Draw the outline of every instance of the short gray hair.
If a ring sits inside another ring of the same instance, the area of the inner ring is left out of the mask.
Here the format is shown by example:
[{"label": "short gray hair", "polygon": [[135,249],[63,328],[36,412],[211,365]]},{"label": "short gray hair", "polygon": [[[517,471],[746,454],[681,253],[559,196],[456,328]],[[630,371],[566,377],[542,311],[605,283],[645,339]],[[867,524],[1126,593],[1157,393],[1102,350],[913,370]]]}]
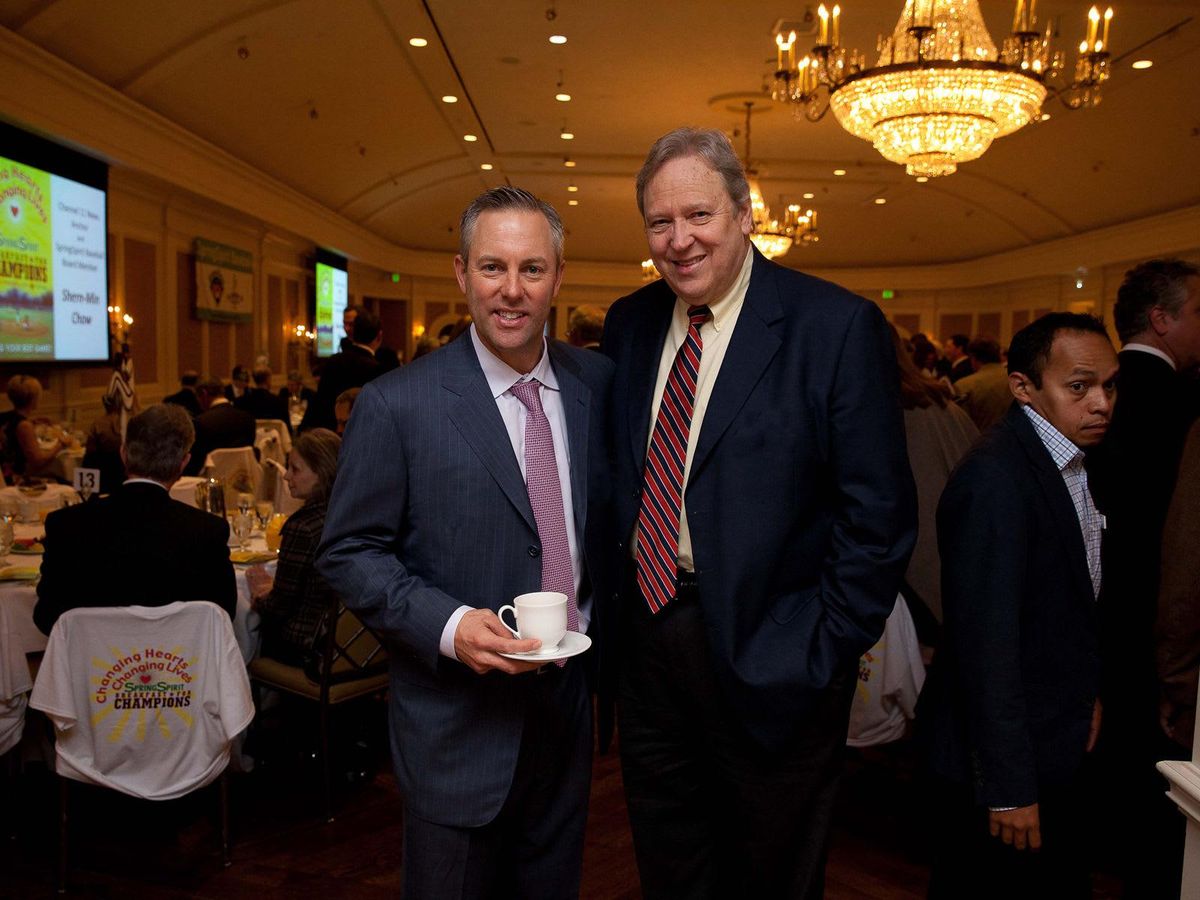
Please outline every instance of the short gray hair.
[{"label": "short gray hair", "polygon": [[1188,280],[1200,274],[1200,268],[1183,260],[1171,258],[1148,260],[1128,271],[1118,291],[1113,313],[1115,325],[1122,343],[1128,342],[1151,327],[1150,316],[1153,309],[1161,307],[1175,319],[1188,297]]},{"label": "short gray hair", "polygon": [[126,467],[128,476],[149,478],[161,482],[168,482],[179,476],[181,464],[195,442],[195,430],[190,416],[184,408],[175,404],[153,404],[128,421],[125,442]]},{"label": "short gray hair", "polygon": [[465,261],[469,258],[469,251],[478,218],[483,212],[514,210],[541,213],[549,224],[552,240],[558,263],[563,262],[564,228],[560,217],[553,206],[519,187],[501,186],[484,192],[474,199],[463,213],[460,222],[459,253]]},{"label": "short gray hair", "polygon": [[651,148],[637,176],[636,187],[638,208],[644,219],[645,213],[644,202],[647,185],[664,165],[675,159],[691,156],[699,157],[722,178],[729,197],[738,208],[744,207],[750,203],[750,189],[743,166],[726,135],[718,130],[686,127],[673,130],[659,138]]}]

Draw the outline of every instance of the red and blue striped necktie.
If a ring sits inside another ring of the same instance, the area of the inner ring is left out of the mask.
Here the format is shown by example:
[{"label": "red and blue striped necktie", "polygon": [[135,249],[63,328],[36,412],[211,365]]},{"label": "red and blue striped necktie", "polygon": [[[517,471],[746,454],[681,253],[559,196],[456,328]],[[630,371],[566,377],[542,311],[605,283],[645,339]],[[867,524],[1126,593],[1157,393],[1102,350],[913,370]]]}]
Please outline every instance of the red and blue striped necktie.
[{"label": "red and blue striped necktie", "polygon": [[708,306],[693,306],[688,309],[689,325],[686,337],[678,351],[666,383],[647,457],[638,523],[638,544],[636,556],[638,586],[652,613],[657,613],[676,595],[678,544],[684,471],[702,348],[701,327],[711,316]]}]

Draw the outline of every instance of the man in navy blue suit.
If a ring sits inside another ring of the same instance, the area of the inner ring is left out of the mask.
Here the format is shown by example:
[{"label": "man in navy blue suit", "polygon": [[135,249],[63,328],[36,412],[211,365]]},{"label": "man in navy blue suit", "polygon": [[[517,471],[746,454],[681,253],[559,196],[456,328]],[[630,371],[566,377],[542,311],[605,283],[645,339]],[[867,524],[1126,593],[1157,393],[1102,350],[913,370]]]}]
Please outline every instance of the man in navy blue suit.
[{"label": "man in navy blue suit", "polygon": [[929,893],[931,898],[1091,897],[1080,782],[1086,753],[1092,749],[1100,727],[1100,658],[1096,599],[1101,587],[1101,518],[1092,500],[1083,455],[1106,435],[1116,396],[1117,357],[1101,321],[1086,315],[1052,312],[1014,335],[1008,361],[1010,391],[1015,399],[1006,415],[974,445],[950,476],[937,510],[944,616],[943,642],[917,713],[937,787],[935,865]]},{"label": "man in navy blue suit", "polygon": [[897,389],[897,368],[885,319],[875,305],[837,286],[776,265],[752,248],[749,188],[741,164],[721,132],[679,129],[656,141],[637,179],[637,194],[651,252],[663,279],[612,305],[601,347],[617,363],[612,402],[618,536],[624,556],[619,723],[625,783],[642,886],[648,898],[728,896],[817,897],[822,893],[826,841],[859,656],[881,635],[914,542],[916,511]]},{"label": "man in navy blue suit", "polygon": [[521,593],[560,587],[577,607],[579,630],[599,635],[612,563],[604,554],[609,483],[603,430],[613,366],[607,358],[543,338],[544,325],[563,275],[561,221],[552,207],[517,188],[501,187],[480,195],[463,214],[455,271],[475,324],[448,346],[368,383],[359,395],[346,434],[318,561],[320,571],[363,621],[386,639],[391,661],[391,725],[394,762],[405,805],[404,876],[406,898],[506,896],[559,898],[578,895],[592,751],[592,722],[588,683],[594,649],[559,666],[512,659],[500,654],[535,651],[537,640],[515,640],[494,612]]}]

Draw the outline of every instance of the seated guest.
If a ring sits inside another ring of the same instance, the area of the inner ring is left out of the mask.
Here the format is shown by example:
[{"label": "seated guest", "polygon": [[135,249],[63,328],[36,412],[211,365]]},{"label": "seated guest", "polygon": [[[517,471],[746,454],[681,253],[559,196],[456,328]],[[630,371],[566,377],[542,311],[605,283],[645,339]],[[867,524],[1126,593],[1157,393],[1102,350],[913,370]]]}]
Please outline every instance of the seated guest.
[{"label": "seated guest", "polygon": [[1013,401],[1009,386],[1008,374],[1001,362],[1001,349],[996,341],[984,338],[977,338],[969,344],[969,356],[975,368],[974,373],[961,378],[955,385],[961,405],[981,432],[987,431],[1006,414]]},{"label": "seated guest", "polygon": [[335,478],[341,439],[328,429],[317,428],[302,433],[297,437],[290,453],[285,479],[294,498],[304,501],[304,505],[289,517],[282,530],[278,564],[274,579],[263,566],[254,566],[246,572],[253,606],[261,615],[262,654],[286,663],[304,665],[312,652],[323,616],[333,601],[332,592],[313,566],[324,525],[328,498]]},{"label": "seated guest", "polygon": [[11,484],[14,478],[40,476],[49,468],[58,454],[68,442],[67,436],[57,427],[50,426],[51,440],[45,447],[39,441],[33,417],[42,392],[42,386],[37,378],[25,375],[15,375],[8,381],[6,391],[14,409],[0,414],[0,466],[7,482]]},{"label": "seated guest", "polygon": [[100,485],[96,493],[112,493],[125,479],[126,475],[121,452],[122,440],[120,428],[121,401],[117,395],[107,394],[101,397],[105,412],[89,426],[86,437],[85,452],[82,462],[82,467],[100,470]]},{"label": "seated guest", "polygon": [[343,435],[350,418],[354,404],[362,388],[355,387],[342,392],[335,401],[336,432],[339,437]]},{"label": "seated guest", "polygon": [[235,401],[245,393],[249,386],[250,378],[250,372],[245,366],[238,364],[232,369],[230,384],[224,387],[224,396],[231,402]]},{"label": "seated guest", "polygon": [[306,404],[316,398],[316,391],[304,385],[300,370],[292,370],[288,372],[286,386],[279,391],[278,396],[284,403],[289,405],[293,402],[298,401]]},{"label": "seated guest", "polygon": [[191,450],[191,459],[184,474],[197,475],[203,468],[208,454],[215,449],[235,447],[253,446],[256,435],[256,423],[253,415],[236,407],[224,396],[220,382],[214,378],[206,378],[198,385],[197,392],[202,411],[195,419],[195,443]]},{"label": "seated guest", "polygon": [[182,406],[194,417],[201,412],[196,390],[200,375],[192,369],[183,373],[180,378],[181,386],[180,391],[164,397],[163,402],[176,404]]},{"label": "seated guest", "polygon": [[138,605],[161,606],[177,601],[209,600],[234,615],[237,597],[234,574],[228,551],[229,526],[225,520],[170,498],[169,489],[182,474],[195,435],[191,417],[177,404],[156,404],[129,420],[122,456],[129,477],[111,496],[53,512],[46,519],[45,549],[33,621],[47,635],[61,614],[72,608]]},{"label": "seated guest", "polygon": [[602,335],[605,316],[605,311],[595,306],[584,305],[577,308],[571,313],[568,324],[567,340],[571,345],[582,348],[599,350]]},{"label": "seated guest", "polygon": [[249,412],[257,419],[272,419],[284,421],[290,427],[286,403],[270,391],[271,372],[268,367],[255,368],[253,375],[253,386],[245,391],[234,403],[235,407]]}]

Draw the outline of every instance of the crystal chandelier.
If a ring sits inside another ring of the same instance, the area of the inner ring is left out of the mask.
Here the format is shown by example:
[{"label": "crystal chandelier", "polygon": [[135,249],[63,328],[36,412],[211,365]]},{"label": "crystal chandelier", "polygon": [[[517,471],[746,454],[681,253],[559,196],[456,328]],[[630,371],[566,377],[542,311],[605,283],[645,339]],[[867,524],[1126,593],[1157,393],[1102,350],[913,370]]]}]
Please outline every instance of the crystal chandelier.
[{"label": "crystal chandelier", "polygon": [[749,238],[766,258],[773,259],[788,252],[796,241],[806,245],[819,241],[816,213],[813,209],[802,210],[798,204],[788,204],[781,219],[773,218],[763,196],[755,171],[750,164],[750,139],[751,117],[755,101],[749,100],[744,103],[746,111],[744,166],[749,186],[753,228]]},{"label": "crystal chandelier", "polygon": [[797,105],[797,115],[817,122],[831,106],[840,124],[852,134],[869,141],[888,160],[906,165],[909,175],[932,177],[953,174],[958,164],[979,158],[996,138],[1014,132],[1039,116],[1046,96],[1057,96],[1068,109],[1086,108],[1100,103],[1100,85],[1109,77],[1109,29],[1112,18],[1111,7],[1101,16],[1096,6],[1089,11],[1086,37],[1080,45],[1073,80],[1060,86],[1053,82],[1063,71],[1063,52],[1051,52],[1052,25],[1039,31],[1035,0],[1017,0],[1012,30],[998,51],[981,17],[977,0],[907,0],[892,34],[878,38],[879,59],[872,68],[857,50],[848,51],[840,43],[840,6],[819,6],[819,41],[804,58],[796,60],[796,34],[776,35],[777,59],[772,98]]}]

